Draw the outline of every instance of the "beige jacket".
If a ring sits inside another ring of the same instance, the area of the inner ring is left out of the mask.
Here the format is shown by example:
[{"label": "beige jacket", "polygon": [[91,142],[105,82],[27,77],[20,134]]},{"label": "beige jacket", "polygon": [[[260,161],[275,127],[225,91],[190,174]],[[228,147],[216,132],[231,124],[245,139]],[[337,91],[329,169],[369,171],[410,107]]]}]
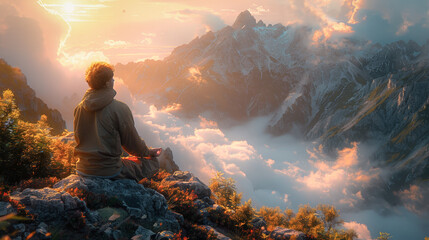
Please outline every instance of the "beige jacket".
[{"label": "beige jacket", "polygon": [[126,104],[114,99],[116,92],[111,88],[104,88],[98,90],[90,89],[86,92],[82,100],[75,109],[74,114],[74,128],[76,144],[75,153],[79,159],[76,167],[79,172],[88,175],[92,175],[108,177],[113,177],[119,173],[123,166],[121,159],[122,147],[131,155],[139,157],[149,156],[149,151],[144,141],[140,138],[134,125],[133,117],[129,108]]}]

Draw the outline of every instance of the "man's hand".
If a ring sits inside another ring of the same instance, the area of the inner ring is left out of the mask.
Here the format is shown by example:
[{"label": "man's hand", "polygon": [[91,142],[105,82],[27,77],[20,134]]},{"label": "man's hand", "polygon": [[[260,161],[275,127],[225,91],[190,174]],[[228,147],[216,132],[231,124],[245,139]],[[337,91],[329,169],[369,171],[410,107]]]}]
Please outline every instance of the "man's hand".
[{"label": "man's hand", "polygon": [[162,148],[153,148],[149,149],[149,155],[152,157],[158,157],[161,153],[162,152]]}]

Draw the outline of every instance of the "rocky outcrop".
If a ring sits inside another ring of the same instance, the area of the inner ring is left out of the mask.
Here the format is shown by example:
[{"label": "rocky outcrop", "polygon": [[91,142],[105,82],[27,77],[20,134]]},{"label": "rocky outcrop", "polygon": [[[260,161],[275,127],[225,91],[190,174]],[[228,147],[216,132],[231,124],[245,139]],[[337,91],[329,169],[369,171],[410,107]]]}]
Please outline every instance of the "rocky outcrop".
[{"label": "rocky outcrop", "polygon": [[[86,178],[75,175],[71,175],[55,184],[52,188],[17,190],[10,194],[10,203],[0,201],[0,217],[25,209],[34,221],[15,224],[9,227],[15,238],[26,238],[31,234],[38,239],[51,239],[51,234],[59,229],[67,229],[65,239],[78,239],[86,236],[95,239],[109,239],[160,240],[173,239],[189,221],[182,215],[168,209],[167,201],[163,195],[152,189],[147,188],[133,180],[124,179],[115,181],[101,178]],[[218,240],[226,240],[231,239],[229,235],[234,235],[211,221],[212,216],[220,216],[224,213],[233,211],[216,204],[211,198],[211,190],[195,176],[188,172],[176,171],[175,173],[163,179],[160,184],[164,187],[178,188],[186,192],[193,192],[197,197],[194,201],[197,211],[199,228],[214,232]],[[275,239],[290,239],[292,235],[298,239],[305,239],[303,233],[289,229],[277,228],[273,231],[266,231],[266,223],[262,217],[256,217],[252,222],[253,229],[260,229],[265,234]]]},{"label": "rocky outcrop", "polygon": [[21,117],[24,121],[37,122],[43,114],[47,116],[47,121],[52,130],[52,134],[59,134],[63,132],[66,127],[66,125],[59,111],[55,109],[51,109],[40,99],[36,95],[34,91],[27,83],[26,78],[20,69],[11,67],[2,59],[0,59],[0,93],[9,88],[14,94],[16,103],[21,112]]},{"label": "rocky outcrop", "polygon": [[[23,205],[38,223],[42,222],[47,224],[46,231],[52,231],[55,226],[68,226],[90,232],[94,235],[102,235],[110,239],[130,238],[134,235],[141,235],[139,239],[144,239],[149,235],[154,235],[158,232],[168,231],[176,234],[180,228],[179,223],[176,219],[174,214],[168,210],[166,199],[159,193],[151,189],[147,189],[133,180],[126,179],[113,181],[108,179],[96,178],[84,178],[76,175],[72,175],[56,183],[53,188],[33,189],[26,189],[22,191],[16,191],[10,194],[11,200],[18,204]],[[139,226],[137,232],[125,232],[120,230],[121,225],[131,220]],[[1,214],[11,212],[9,203],[1,203],[0,210]],[[72,194],[79,195],[80,199]]]},{"label": "rocky outcrop", "polygon": [[211,192],[210,188],[200,181],[199,179],[189,172],[185,171],[178,171],[164,179],[161,183],[163,185],[171,187],[177,187],[184,191],[193,192],[197,195],[199,199],[210,199],[211,193]]}]

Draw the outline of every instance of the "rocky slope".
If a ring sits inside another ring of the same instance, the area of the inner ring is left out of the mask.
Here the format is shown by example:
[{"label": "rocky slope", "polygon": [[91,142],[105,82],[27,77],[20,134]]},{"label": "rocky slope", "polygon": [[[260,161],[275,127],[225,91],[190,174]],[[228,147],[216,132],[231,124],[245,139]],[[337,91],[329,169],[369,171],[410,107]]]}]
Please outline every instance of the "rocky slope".
[{"label": "rocky slope", "polygon": [[25,121],[33,122],[37,122],[42,114],[46,115],[48,120],[49,125],[52,127],[52,134],[59,134],[63,132],[65,128],[65,122],[62,117],[59,111],[54,109],[50,109],[41,99],[37,98],[35,93],[33,89],[29,86],[28,86],[26,78],[20,70],[20,69],[12,67],[5,62],[4,60],[0,59],[0,93],[9,88],[14,93],[16,102],[18,106],[21,111],[21,118]]},{"label": "rocky slope", "polygon": [[428,119],[429,87],[429,41],[422,46],[412,41],[406,42],[400,41],[385,45],[349,39],[344,39],[323,44],[314,44],[311,40],[312,29],[304,26],[265,25],[262,21],[258,21],[246,10],[240,14],[233,25],[216,32],[209,32],[187,44],[178,47],[162,61],[148,61],[116,66],[116,75],[122,77],[133,93],[158,106],[164,106],[176,103],[181,104],[180,115],[193,116],[203,113],[214,113],[213,118],[221,123],[232,119],[243,120],[262,115],[271,115],[272,119],[266,129],[274,135],[292,133],[307,140],[320,142],[328,154],[335,155],[336,151],[356,142],[377,146],[370,160],[377,166],[391,169],[394,173],[387,189],[399,189],[413,182],[428,179],[429,175],[429,128]]},{"label": "rocky slope", "polygon": [[[113,180],[96,178],[83,178],[76,175],[72,175],[55,184],[52,188],[47,187],[42,189],[19,189],[10,194],[10,203],[0,201],[0,219],[8,214],[25,209],[27,215],[33,216],[34,220],[27,222],[15,222],[5,228],[0,228],[0,237],[3,231],[7,232],[15,239],[76,239],[80,238],[99,239],[127,239],[142,240],[155,239],[160,240],[173,239],[174,235],[178,233],[189,219],[178,213],[169,210],[167,202],[163,195],[132,180]],[[194,201],[198,209],[198,215],[193,218],[199,218],[200,227],[210,230],[220,239],[226,240],[230,238],[219,232],[219,226],[209,220],[211,214],[218,214],[227,210],[213,202],[210,189],[189,172],[176,171],[175,173],[162,180],[161,184],[170,188],[176,188],[195,193],[197,197]],[[266,235],[274,239],[289,239],[293,236],[297,239],[303,240],[308,238],[301,232],[278,227],[272,231],[263,230]],[[263,219],[257,217],[254,222],[254,229],[260,229],[266,226]]]}]

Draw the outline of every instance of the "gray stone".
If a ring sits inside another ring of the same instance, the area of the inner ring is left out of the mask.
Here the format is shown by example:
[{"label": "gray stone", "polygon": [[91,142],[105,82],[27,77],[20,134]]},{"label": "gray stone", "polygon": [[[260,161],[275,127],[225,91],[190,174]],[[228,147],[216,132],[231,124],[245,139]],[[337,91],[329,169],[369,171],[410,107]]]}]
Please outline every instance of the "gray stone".
[{"label": "gray stone", "polygon": [[16,191],[10,194],[11,199],[19,202],[20,203],[24,204],[31,214],[36,215],[38,221],[47,221],[58,220],[59,217],[65,216],[66,210],[70,210],[74,209],[76,210],[87,211],[86,204],[78,198],[71,197],[68,193],[64,192],[60,192],[55,190],[51,188],[35,189],[31,189],[27,188],[21,192]]},{"label": "gray stone", "polygon": [[159,229],[165,230],[178,231],[180,227],[178,222],[174,217],[169,214],[167,202],[165,198],[161,194],[138,183],[133,180],[127,179],[115,180],[96,178],[85,178],[75,175],[71,175],[54,185],[54,189],[58,191],[64,191],[76,188],[86,191],[98,194],[102,194],[109,197],[114,197],[121,201],[122,201],[122,208],[131,216],[147,223],[153,224],[157,222],[163,226]]},{"label": "gray stone", "polygon": [[207,230],[210,231],[212,230],[216,235],[218,240],[230,240],[232,239],[228,237],[221,233],[216,229],[210,226],[206,225],[202,226]]},{"label": "gray stone", "polygon": [[160,164],[160,168],[164,170],[169,173],[174,173],[174,172],[179,170],[179,168],[173,159],[173,154],[170,148],[168,146],[167,148],[163,150],[158,158],[158,160]]},{"label": "gray stone", "polygon": [[141,226],[139,226],[135,232],[136,236],[135,236],[131,239],[137,240],[135,239],[142,240],[150,240],[152,235],[155,235],[155,233],[148,229],[144,228]]},{"label": "gray stone", "polygon": [[273,231],[269,232],[265,231],[265,234],[269,235],[272,239],[277,240],[289,239],[293,236],[294,236],[296,240],[306,240],[308,239],[304,233],[291,229],[279,227],[276,227]]},{"label": "gray stone", "polygon": [[253,227],[259,229],[263,227],[266,227],[267,225],[265,220],[263,220],[265,219],[261,217],[257,217],[253,219],[252,219],[251,223]]},{"label": "gray stone", "polygon": [[112,236],[114,240],[119,240],[121,238],[122,234],[123,233],[119,230],[113,230],[112,232]]},{"label": "gray stone", "polygon": [[16,230],[20,233],[21,233],[25,232],[26,228],[25,224],[22,223],[20,224],[13,225],[13,228]]},{"label": "gray stone", "polygon": [[211,192],[210,188],[203,183],[196,177],[188,171],[178,171],[164,179],[161,183],[161,184],[166,186],[177,187],[184,191],[192,192],[192,191],[197,195],[199,199],[203,199],[206,197],[210,198],[211,194]]},{"label": "gray stone", "polygon": [[62,180],[54,185],[54,189],[66,191],[64,190],[76,188],[91,192],[108,196],[115,197],[122,201],[123,205],[131,216],[139,218],[144,215],[146,215],[149,221],[154,221],[159,217],[165,215],[168,206],[164,197],[159,193],[151,189],[144,188],[141,184],[136,183],[134,180],[126,179],[117,180],[113,181],[108,179],[96,178],[85,178],[75,175],[70,175],[70,176]]},{"label": "gray stone", "polygon": [[6,202],[0,202],[0,217],[14,212],[14,210],[10,203]]}]

